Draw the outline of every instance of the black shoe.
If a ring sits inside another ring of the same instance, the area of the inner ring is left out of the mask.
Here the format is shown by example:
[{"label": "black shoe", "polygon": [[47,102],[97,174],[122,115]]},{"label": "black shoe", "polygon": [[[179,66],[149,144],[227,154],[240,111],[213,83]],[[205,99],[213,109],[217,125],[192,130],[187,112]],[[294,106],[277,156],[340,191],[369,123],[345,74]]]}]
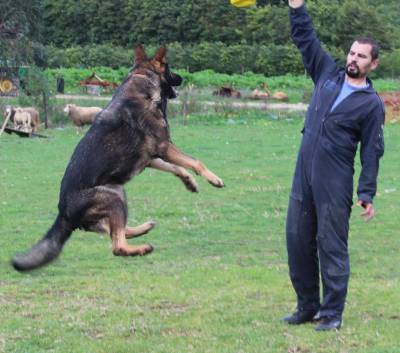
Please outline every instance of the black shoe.
[{"label": "black shoe", "polygon": [[315,310],[298,310],[292,314],[285,317],[283,319],[284,322],[291,325],[297,325],[302,324],[308,322],[312,322],[315,315],[316,315],[317,311]]},{"label": "black shoe", "polygon": [[323,331],[338,330],[340,329],[342,324],[342,320],[340,318],[334,317],[335,318],[329,317],[324,317],[326,318],[322,318],[321,322],[316,326],[315,330],[318,331]]}]

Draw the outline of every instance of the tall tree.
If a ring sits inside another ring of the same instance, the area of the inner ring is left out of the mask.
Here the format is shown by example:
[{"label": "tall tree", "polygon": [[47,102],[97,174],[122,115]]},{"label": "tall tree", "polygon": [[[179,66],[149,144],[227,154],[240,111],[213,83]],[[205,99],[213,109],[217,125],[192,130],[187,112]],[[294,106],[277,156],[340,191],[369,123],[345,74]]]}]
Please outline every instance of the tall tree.
[{"label": "tall tree", "polygon": [[0,3],[0,60],[2,65],[14,65],[16,66],[30,62],[33,57],[32,43],[40,39],[41,18],[42,8],[40,0],[33,0],[29,1],[19,0],[2,0]]},{"label": "tall tree", "polygon": [[332,30],[336,33],[336,40],[332,44],[343,49],[346,53],[355,37],[364,36],[374,38],[380,45],[383,49],[390,50],[392,47],[392,33],[390,30],[390,26],[383,16],[376,11],[374,7],[370,6],[363,0],[358,1],[356,2],[352,0],[345,0],[336,13],[336,21],[334,22]]},{"label": "tall tree", "polygon": [[247,12],[247,24],[245,28],[244,36],[246,40],[252,43],[284,45],[290,40],[290,35],[288,15],[288,11],[286,7],[269,6],[261,7]]}]

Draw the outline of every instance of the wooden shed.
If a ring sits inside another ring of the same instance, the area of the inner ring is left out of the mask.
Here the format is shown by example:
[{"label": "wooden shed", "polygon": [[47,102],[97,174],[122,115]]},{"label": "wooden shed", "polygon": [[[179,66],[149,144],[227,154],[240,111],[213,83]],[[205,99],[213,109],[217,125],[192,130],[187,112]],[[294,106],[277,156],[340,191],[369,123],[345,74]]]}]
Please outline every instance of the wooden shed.
[{"label": "wooden shed", "polygon": [[93,71],[92,75],[85,79],[80,82],[80,84],[88,94],[99,95],[103,92],[104,92],[108,93],[113,91],[114,89],[118,87],[118,84],[114,83],[115,82],[110,82],[101,78],[94,72]]}]

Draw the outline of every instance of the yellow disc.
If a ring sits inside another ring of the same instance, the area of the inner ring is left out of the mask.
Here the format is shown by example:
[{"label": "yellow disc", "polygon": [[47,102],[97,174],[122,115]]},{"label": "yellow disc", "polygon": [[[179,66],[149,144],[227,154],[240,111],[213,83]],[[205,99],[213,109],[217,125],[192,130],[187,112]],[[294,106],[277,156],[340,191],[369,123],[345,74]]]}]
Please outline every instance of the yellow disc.
[{"label": "yellow disc", "polygon": [[7,80],[3,80],[3,82],[1,84],[1,90],[4,92],[10,92],[12,90],[13,86],[12,82],[11,81],[6,79]]},{"label": "yellow disc", "polygon": [[238,7],[247,7],[252,6],[256,4],[256,0],[230,0],[230,2],[233,6]]}]

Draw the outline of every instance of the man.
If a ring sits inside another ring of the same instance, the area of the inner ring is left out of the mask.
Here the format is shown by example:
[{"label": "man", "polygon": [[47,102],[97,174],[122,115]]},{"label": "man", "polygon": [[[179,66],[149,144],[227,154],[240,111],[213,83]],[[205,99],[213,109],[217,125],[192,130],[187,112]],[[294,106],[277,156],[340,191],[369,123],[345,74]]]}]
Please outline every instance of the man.
[{"label": "man", "polygon": [[[284,322],[295,325],[319,320],[316,331],[340,329],[342,323],[342,319],[349,278],[349,260],[347,243],[353,191],[354,160],[358,143],[361,142],[360,153],[362,168],[358,186],[358,204],[364,208],[362,215],[369,221],[374,215],[373,198],[376,192],[376,184],[379,162],[384,150],[383,138],[384,108],[367,75],[378,66],[378,47],[373,40],[363,38],[357,39],[352,45],[347,57],[346,69],[339,68],[334,61],[322,48],[313,28],[303,0],[289,0],[291,29],[293,40],[301,52],[304,64],[315,85],[313,96],[306,116],[302,140],[295,171],[289,205],[286,226],[288,258],[290,277],[297,296],[297,312],[284,318]],[[322,304],[320,300],[319,276],[320,272],[323,289]]]}]

